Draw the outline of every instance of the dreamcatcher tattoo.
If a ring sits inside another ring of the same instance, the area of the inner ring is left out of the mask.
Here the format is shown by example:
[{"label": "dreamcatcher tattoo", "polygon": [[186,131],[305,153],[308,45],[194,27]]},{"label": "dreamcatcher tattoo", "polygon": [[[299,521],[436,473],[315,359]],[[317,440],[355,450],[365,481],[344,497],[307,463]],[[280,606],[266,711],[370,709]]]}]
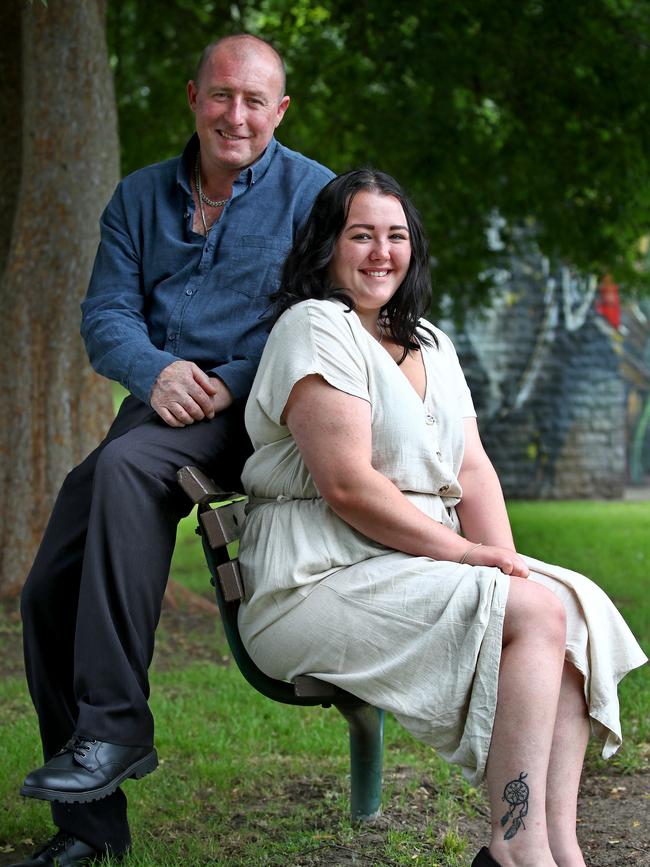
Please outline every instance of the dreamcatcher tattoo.
[{"label": "dreamcatcher tattoo", "polygon": [[516,834],[520,827],[526,828],[523,819],[528,814],[528,808],[529,786],[522,781],[528,776],[522,771],[517,779],[509,782],[505,787],[502,800],[507,802],[510,806],[507,812],[501,819],[501,825],[505,826],[509,820],[512,820],[512,824],[505,834],[503,839],[507,840],[512,839]]}]

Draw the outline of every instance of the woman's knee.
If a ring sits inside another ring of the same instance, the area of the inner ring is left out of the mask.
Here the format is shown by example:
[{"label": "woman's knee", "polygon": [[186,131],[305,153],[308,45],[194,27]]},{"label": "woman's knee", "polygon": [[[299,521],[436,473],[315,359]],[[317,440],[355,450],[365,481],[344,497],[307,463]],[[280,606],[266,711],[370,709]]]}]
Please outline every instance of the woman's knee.
[{"label": "woman's knee", "polygon": [[564,648],[566,643],[566,613],[563,603],[552,591],[527,579],[510,578],[510,587],[504,622],[504,643],[519,638],[529,638],[537,641],[542,640],[551,645]]}]

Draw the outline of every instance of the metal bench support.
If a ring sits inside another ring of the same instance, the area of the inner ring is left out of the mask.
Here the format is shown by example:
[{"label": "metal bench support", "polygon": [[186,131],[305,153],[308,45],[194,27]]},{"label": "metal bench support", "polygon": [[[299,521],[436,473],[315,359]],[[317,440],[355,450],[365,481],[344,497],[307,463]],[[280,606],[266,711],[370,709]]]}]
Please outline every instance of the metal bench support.
[{"label": "metal bench support", "polygon": [[381,802],[383,751],[384,711],[368,704],[364,704],[352,707],[336,706],[347,720],[349,728],[351,779],[351,823],[369,822],[378,817],[381,811]]},{"label": "metal bench support", "polygon": [[[179,484],[188,496],[199,508],[199,526],[197,530],[201,537],[226,637],[234,659],[244,677],[256,690],[272,700],[293,705],[335,707],[346,719],[349,729],[351,780],[351,820],[353,824],[371,821],[379,815],[381,801],[384,712],[337,687],[308,675],[299,676],[291,683],[274,679],[263,673],[249,656],[240,637],[237,622],[237,611],[244,593],[236,557],[231,556],[228,546],[236,542],[244,515],[245,498],[240,493],[220,491],[211,479],[195,467],[183,467],[177,474]],[[212,503],[225,503],[213,510]]]}]

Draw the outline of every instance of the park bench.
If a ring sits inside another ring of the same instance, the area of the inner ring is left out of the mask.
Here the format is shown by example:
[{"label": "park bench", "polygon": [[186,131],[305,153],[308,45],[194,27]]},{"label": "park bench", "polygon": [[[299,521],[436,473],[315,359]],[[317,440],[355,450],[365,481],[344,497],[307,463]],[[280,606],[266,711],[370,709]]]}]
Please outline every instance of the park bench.
[{"label": "park bench", "polygon": [[246,496],[236,492],[223,492],[203,471],[187,465],[178,471],[177,478],[183,491],[198,508],[198,525],[196,532],[200,535],[225,633],[233,657],[245,679],[260,693],[273,700],[292,705],[334,707],[346,718],[349,730],[351,781],[350,811],[352,823],[368,822],[380,813],[383,747],[383,711],[328,683],[308,675],[300,675],[291,683],[274,679],[263,673],[248,655],[239,634],[237,614],[244,592],[237,559],[237,544],[245,512]]}]

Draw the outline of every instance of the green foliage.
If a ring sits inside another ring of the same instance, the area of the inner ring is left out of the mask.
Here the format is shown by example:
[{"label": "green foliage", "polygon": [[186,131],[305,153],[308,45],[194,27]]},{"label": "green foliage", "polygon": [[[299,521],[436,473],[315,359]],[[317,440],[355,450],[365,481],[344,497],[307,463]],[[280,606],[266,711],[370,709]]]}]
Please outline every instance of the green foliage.
[{"label": "green foliage", "polygon": [[[650,106],[647,83],[650,78],[650,2],[646,0],[525,0],[481,0],[390,3],[385,0],[315,3],[299,0],[177,2],[117,0],[109,5],[109,35],[116,77],[125,172],[178,152],[192,127],[183,92],[203,46],[215,36],[245,30],[270,38],[286,58],[293,104],[279,133],[283,142],[339,170],[369,163],[393,173],[412,193],[425,219],[433,249],[435,282],[440,291],[450,293],[457,309],[485,301],[491,283],[485,275],[496,258],[486,245],[485,228],[495,209],[512,225],[533,224],[545,252],[596,273],[611,272],[630,287],[644,287],[650,280],[638,267],[638,241],[646,231],[650,197]],[[513,249],[517,239],[505,238]]]}]

